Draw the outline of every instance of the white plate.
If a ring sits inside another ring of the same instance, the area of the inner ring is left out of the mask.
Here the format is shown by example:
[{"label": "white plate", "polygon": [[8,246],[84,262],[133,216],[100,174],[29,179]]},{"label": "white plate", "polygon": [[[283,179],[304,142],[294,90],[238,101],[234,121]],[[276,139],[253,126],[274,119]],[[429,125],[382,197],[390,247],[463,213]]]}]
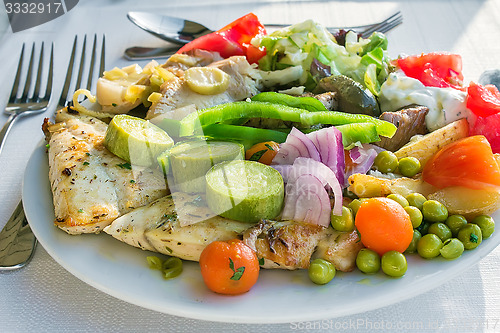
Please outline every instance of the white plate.
[{"label": "white plate", "polygon": [[[258,282],[250,292],[239,296],[221,296],[208,291],[204,286],[197,263],[184,262],[185,270],[179,278],[167,281],[163,280],[159,272],[148,269],[145,257],[152,253],[134,248],[118,241],[106,234],[71,236],[53,226],[54,213],[48,177],[48,164],[44,145],[41,144],[34,152],[26,169],[23,186],[23,202],[30,225],[36,236],[47,252],[62,266],[82,281],[116,298],[150,309],[174,315],[213,321],[247,323],[278,323],[328,319],[368,311],[413,297],[436,287],[472,266],[489,253],[500,243],[500,232],[496,232],[473,251],[466,251],[461,258],[454,261],[446,261],[441,259],[425,260],[415,255],[408,256],[408,270],[405,276],[399,279],[388,278],[380,272],[375,275],[365,275],[359,272],[339,273],[329,285],[317,286],[309,281],[305,270],[291,272],[287,271],[267,270],[262,271]],[[498,211],[494,216],[498,221],[500,216]]]}]

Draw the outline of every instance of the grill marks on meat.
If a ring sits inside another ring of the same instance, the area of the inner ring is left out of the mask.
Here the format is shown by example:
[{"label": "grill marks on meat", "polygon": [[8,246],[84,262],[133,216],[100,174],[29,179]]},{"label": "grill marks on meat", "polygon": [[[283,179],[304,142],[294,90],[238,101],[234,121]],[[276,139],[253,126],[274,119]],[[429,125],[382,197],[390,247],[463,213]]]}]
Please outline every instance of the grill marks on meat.
[{"label": "grill marks on meat", "polygon": [[163,177],[156,171],[121,168],[117,166],[126,162],[111,153],[104,147],[103,142],[107,126],[103,121],[92,117],[76,114],[70,114],[65,110],[60,110],[56,115],[56,124],[50,124],[47,119],[43,127],[48,143],[49,176],[53,198],[55,217],[55,225],[70,234],[91,233],[97,233],[119,216],[160,197],[166,195],[167,191]]},{"label": "grill marks on meat", "polygon": [[428,133],[428,132],[425,122],[425,117],[429,111],[428,107],[415,105],[411,105],[394,112],[384,112],[380,117],[380,119],[393,123],[397,127],[397,131],[392,138],[381,137],[381,141],[374,143],[378,146],[391,151],[396,151],[410,141],[411,137],[418,134],[422,135]]},{"label": "grill marks on meat", "polygon": [[343,271],[350,271],[354,269],[357,252],[363,247],[355,231],[348,233],[339,232],[322,226],[299,222],[291,221],[278,222],[263,220],[243,233],[243,239],[246,244],[256,251],[258,258],[264,258],[264,268],[299,269],[308,269],[311,258],[318,258],[325,259],[333,263],[336,269]]}]

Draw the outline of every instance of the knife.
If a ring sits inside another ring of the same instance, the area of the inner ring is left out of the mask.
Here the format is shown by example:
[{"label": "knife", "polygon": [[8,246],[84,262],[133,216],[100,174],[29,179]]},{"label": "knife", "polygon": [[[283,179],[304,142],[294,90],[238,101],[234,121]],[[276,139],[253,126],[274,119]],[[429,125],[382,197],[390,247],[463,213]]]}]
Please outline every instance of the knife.
[{"label": "knife", "polygon": [[132,22],[142,29],[150,33],[159,38],[175,44],[182,45],[202,36],[213,32],[213,31],[198,23],[191,21],[174,17],[144,12],[128,12],[127,17]]}]

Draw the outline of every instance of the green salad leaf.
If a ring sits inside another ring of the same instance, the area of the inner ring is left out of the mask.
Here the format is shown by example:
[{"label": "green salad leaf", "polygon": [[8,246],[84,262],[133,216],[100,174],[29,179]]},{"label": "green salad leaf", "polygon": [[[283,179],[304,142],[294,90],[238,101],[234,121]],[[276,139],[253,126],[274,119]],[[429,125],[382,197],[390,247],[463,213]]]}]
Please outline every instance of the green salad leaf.
[{"label": "green salad leaf", "polygon": [[[269,77],[273,77],[273,82],[283,86],[296,84],[303,85],[309,90],[313,90],[317,83],[310,71],[311,65],[314,59],[329,67],[331,75],[345,75],[362,84],[377,96],[380,89],[380,85],[384,82],[390,71],[390,59],[387,53],[388,40],[384,34],[376,32],[366,39],[361,38],[354,32],[347,32],[345,46],[339,45],[332,34],[323,26],[311,20],[309,20],[275,31],[269,35],[256,37],[251,41],[254,46],[265,46],[267,53],[259,62],[259,68]],[[290,72],[293,67],[294,75],[287,75],[279,76],[280,72]]]}]

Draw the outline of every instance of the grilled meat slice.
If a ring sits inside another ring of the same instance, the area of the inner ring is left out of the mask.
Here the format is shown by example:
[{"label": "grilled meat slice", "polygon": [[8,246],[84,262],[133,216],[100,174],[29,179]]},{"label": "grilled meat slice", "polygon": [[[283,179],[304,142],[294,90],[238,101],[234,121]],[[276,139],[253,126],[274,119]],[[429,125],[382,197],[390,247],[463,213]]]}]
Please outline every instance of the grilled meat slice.
[{"label": "grilled meat slice", "polygon": [[325,106],[327,110],[332,111],[338,110],[338,101],[337,92],[331,91],[330,91],[318,94],[308,93],[304,93],[303,96],[312,97],[313,97],[319,100]]},{"label": "grilled meat slice", "polygon": [[392,138],[381,137],[381,141],[374,144],[391,151],[396,151],[407,143],[408,143],[411,137],[418,134],[424,134],[428,133],[425,121],[425,117],[429,111],[428,107],[416,105],[410,105],[393,112],[385,112],[381,114],[380,119],[393,123],[397,127],[397,131]]},{"label": "grilled meat slice", "polygon": [[320,241],[312,259],[319,258],[327,260],[333,263],[336,269],[345,272],[352,271],[355,267],[355,263],[358,252],[363,248],[363,246],[356,231],[353,231],[349,233],[345,232],[340,232],[330,228],[328,230],[328,235]]},{"label": "grilled meat slice", "polygon": [[213,63],[207,66],[218,68],[230,75],[230,82],[228,88],[223,93],[212,95],[202,95],[195,92],[190,89],[180,70],[176,74],[178,76],[164,83],[161,88],[161,94],[163,95],[159,101],[151,106],[145,118],[150,119],[161,114],[167,113],[179,108],[194,104],[197,110],[225,103],[243,100],[253,96],[259,92],[259,83],[260,78],[258,72],[253,66],[249,64],[245,57],[241,56],[236,56]]},{"label": "grilled meat slice", "polygon": [[273,221],[263,220],[243,233],[243,239],[246,245],[255,250],[259,258],[264,258],[264,268],[277,268],[293,270],[302,268],[305,269],[309,267],[310,258],[321,239],[327,236],[327,228],[317,225],[292,221],[277,222]]},{"label": "grilled meat slice", "polygon": [[181,259],[198,261],[201,253],[206,246],[214,241],[225,241],[236,238],[242,232],[248,228],[248,223],[229,220],[216,215],[208,208],[200,195],[176,192],[171,195],[159,199],[151,204],[137,209],[117,219],[109,226],[104,229],[105,232],[122,241],[133,246],[181,258]]},{"label": "grilled meat slice", "polygon": [[158,171],[139,169],[128,166],[125,161],[110,153],[103,145],[107,124],[96,118],[82,115],[70,110],[64,109],[57,112],[56,117],[56,124],[50,124],[46,118],[43,128],[49,145],[48,153],[49,167],[49,174],[55,211],[55,225],[70,234],[90,233],[99,232],[119,216],[160,197],[166,195],[167,191],[163,177]]}]

